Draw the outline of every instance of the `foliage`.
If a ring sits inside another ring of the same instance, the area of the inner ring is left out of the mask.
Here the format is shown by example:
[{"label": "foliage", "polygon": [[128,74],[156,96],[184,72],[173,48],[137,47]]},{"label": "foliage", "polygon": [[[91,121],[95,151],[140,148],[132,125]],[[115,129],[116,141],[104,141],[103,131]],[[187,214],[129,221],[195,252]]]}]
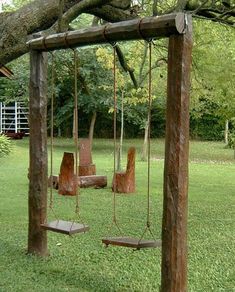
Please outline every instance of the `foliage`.
[{"label": "foliage", "polygon": [[10,66],[9,66],[12,70],[14,74],[12,79],[2,78],[0,85],[0,101],[3,102],[8,103],[16,101],[23,101],[27,103],[29,99],[29,89],[28,91],[29,83],[29,60],[28,56],[24,56],[12,62]]},{"label": "foliage", "polygon": [[11,139],[6,136],[2,134],[0,134],[0,157],[5,156],[10,154],[12,150],[12,144],[10,140]]},{"label": "foliage", "polygon": [[[102,67],[96,58],[96,52],[97,48],[89,49],[86,48],[78,50],[78,94],[79,118],[81,113],[87,117],[91,116],[95,112],[108,112],[108,110],[112,101],[112,94],[110,94],[111,72],[110,72]],[[74,97],[74,58],[70,51],[62,51],[57,53],[56,52],[54,60],[56,69],[55,88],[55,109],[54,124],[55,128],[59,128],[62,130],[62,134],[67,135],[71,134],[73,119]],[[49,82],[51,85],[51,59],[50,57],[49,74]],[[52,91],[51,93],[52,88],[50,85],[50,92],[49,96],[51,97]],[[84,123],[87,119],[83,118]],[[83,128],[86,127],[84,124]]]},{"label": "foliage", "polygon": [[[191,111],[191,116],[198,119],[205,113],[218,116],[222,124],[227,120],[231,119],[234,115],[235,107],[235,86],[234,82],[235,74],[235,31],[225,27],[210,23],[206,23],[202,21],[194,21],[195,38],[193,52],[193,71],[192,88]],[[210,107],[204,105],[213,105],[213,113]]]},{"label": "foliage", "polygon": [[[191,97],[190,109],[191,137],[207,140],[222,140],[225,121],[233,119],[235,110],[235,57],[235,30],[227,27],[200,20],[194,20],[194,37]],[[92,114],[97,111],[96,136],[111,136],[112,130],[110,126],[112,117],[113,105],[113,75],[112,70],[113,54],[111,46],[103,46],[87,47],[79,49],[79,68],[78,81],[79,95],[78,99],[79,109],[79,124],[82,134],[86,135]],[[124,104],[125,136],[142,135],[146,122],[147,117],[148,75],[148,63],[149,59],[146,42],[141,41],[119,43],[128,65],[133,69],[139,86],[135,90],[129,76],[123,70],[117,60],[117,76],[118,120],[120,120],[121,95],[124,91]],[[63,135],[70,136],[73,125],[73,98],[74,94],[73,59],[72,52],[68,51],[55,52],[56,83],[55,117],[54,121],[55,133],[60,131]],[[167,78],[167,68],[165,60],[167,56],[167,40],[156,40],[153,46],[153,79],[152,90],[154,95],[152,122],[154,126],[152,134],[156,137],[163,136],[165,128],[166,90]],[[9,101],[28,100],[29,62],[27,55],[13,62],[10,67],[14,73],[14,80],[1,79],[0,88],[0,101]],[[73,22],[73,27],[78,28],[91,25],[92,17],[84,14]],[[140,15],[148,15],[153,7],[146,1],[139,1],[139,6],[143,8]],[[50,111],[50,105],[51,87],[50,85],[48,113]],[[49,84],[50,80],[51,64],[49,64]],[[165,5],[174,4],[169,2]]]}]

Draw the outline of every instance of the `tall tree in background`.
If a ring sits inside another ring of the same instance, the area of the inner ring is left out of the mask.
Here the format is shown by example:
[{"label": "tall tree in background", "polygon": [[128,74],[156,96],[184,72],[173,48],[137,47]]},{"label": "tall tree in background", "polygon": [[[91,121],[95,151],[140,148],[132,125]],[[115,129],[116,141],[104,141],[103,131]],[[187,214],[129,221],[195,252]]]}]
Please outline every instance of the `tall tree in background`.
[{"label": "tall tree in background", "polygon": [[[70,29],[70,25],[74,19],[83,13],[88,13],[106,21],[113,22],[121,21],[131,19],[138,17],[139,7],[146,9],[146,5],[153,5],[153,14],[157,15],[177,11],[187,11],[200,18],[204,18],[234,26],[235,20],[235,6],[233,0],[208,0],[204,1],[186,0],[178,0],[176,5],[168,5],[169,1],[153,1],[152,4],[146,4],[145,1],[133,1],[134,4],[139,3],[139,5],[133,5],[131,0],[65,0],[62,13],[60,8],[58,0],[36,0],[27,4],[28,1],[19,1],[20,4],[27,3],[14,11],[0,13],[0,64],[6,64],[24,54],[28,51],[26,43],[34,33],[40,32],[45,35],[50,33],[57,32],[60,27],[60,31],[66,31]],[[150,13],[148,9],[147,16]]]}]

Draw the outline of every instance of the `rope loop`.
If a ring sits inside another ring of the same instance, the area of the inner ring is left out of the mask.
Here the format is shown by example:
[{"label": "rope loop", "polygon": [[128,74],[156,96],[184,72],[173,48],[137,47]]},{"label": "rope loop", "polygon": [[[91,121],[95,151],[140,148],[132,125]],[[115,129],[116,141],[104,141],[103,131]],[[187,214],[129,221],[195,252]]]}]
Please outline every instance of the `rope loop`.
[{"label": "rope loop", "polygon": [[68,42],[67,36],[68,38],[68,32],[66,32],[64,36],[64,40],[66,47],[71,48],[69,49],[73,49]]},{"label": "rope loop", "polygon": [[117,45],[117,42],[109,40],[106,34],[106,30],[109,25],[107,25],[109,24],[105,25],[102,34],[103,32],[103,36],[106,42],[108,42],[114,49]]},{"label": "rope loop", "polygon": [[43,49],[47,50],[48,48],[46,44],[46,37],[43,37],[42,44],[43,45]]},{"label": "rope loop", "polygon": [[137,30],[139,34],[142,39],[149,43],[150,42],[152,42],[152,38],[147,38],[144,36],[142,31],[141,28],[142,21],[145,19],[144,18],[140,19],[140,20],[137,25],[138,25],[138,30]]}]

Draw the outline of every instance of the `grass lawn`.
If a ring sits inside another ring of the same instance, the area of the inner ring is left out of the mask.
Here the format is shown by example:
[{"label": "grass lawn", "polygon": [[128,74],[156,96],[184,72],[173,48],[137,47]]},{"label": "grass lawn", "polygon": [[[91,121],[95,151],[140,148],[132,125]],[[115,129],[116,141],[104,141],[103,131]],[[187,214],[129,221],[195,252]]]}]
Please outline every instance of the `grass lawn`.
[{"label": "grass lawn", "polygon": [[[94,140],[93,159],[97,168],[97,174],[106,174],[108,178],[108,187],[104,189],[82,189],[80,198],[81,206],[81,215],[85,222],[90,225],[90,233],[69,237],[51,232],[47,234],[50,257],[43,259],[26,255],[27,239],[27,204],[28,182],[27,176],[28,160],[28,139],[14,142],[14,152],[8,157],[0,158],[0,192],[1,196],[0,213],[1,236],[0,241],[0,292],[21,291],[62,291],[158,291],[160,283],[160,249],[154,249],[135,251],[126,248],[110,247],[106,249],[102,246],[101,238],[106,235],[111,222],[112,214],[112,194],[110,189],[113,165],[113,157],[112,140]],[[207,142],[191,142],[190,153],[189,214],[188,231],[188,246],[189,262],[188,267],[189,291],[200,291],[204,292],[215,291],[235,291],[235,169],[232,150],[224,148],[223,143]],[[127,140],[125,146],[125,154],[128,146],[133,145],[137,146],[136,179],[137,189],[136,194],[125,196],[119,195],[117,199],[117,211],[120,224],[127,235],[140,236],[144,228],[146,213],[147,164],[139,160],[142,140]],[[154,140],[152,144],[151,184],[152,194],[152,206],[151,213],[154,232],[159,239],[161,232],[164,140]],[[54,203],[57,216],[65,220],[74,218],[75,198],[60,197],[54,192]],[[54,159],[55,173],[58,173],[63,151],[73,151],[71,139],[59,139],[55,141]],[[116,235],[115,228],[110,235]],[[54,219],[50,213],[49,218]]]}]

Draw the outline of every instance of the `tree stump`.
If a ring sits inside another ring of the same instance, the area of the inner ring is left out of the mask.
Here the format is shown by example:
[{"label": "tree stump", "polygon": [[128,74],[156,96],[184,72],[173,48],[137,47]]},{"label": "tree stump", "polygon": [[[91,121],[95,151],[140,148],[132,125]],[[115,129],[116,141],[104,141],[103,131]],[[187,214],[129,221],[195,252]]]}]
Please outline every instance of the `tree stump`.
[{"label": "tree stump", "polygon": [[95,175],[96,173],[96,166],[92,162],[91,146],[90,141],[89,139],[81,139],[80,141],[79,160],[79,168],[78,170],[79,176],[86,176]]},{"label": "tree stump", "polygon": [[134,147],[132,147],[128,149],[127,164],[126,171],[124,172],[117,172],[114,174],[112,186],[112,190],[114,191],[114,190],[118,193],[131,193],[135,192],[135,155],[136,151]]},{"label": "tree stump", "polygon": [[74,173],[74,155],[75,154],[71,153],[64,152],[63,159],[61,164],[59,177],[58,188],[58,193],[62,195],[73,196],[75,196],[77,192],[77,185],[78,187],[76,176]]},{"label": "tree stump", "polygon": [[78,170],[79,176],[88,176],[95,175],[96,173],[96,168],[95,164],[90,164],[92,165],[79,165],[79,169]]}]

